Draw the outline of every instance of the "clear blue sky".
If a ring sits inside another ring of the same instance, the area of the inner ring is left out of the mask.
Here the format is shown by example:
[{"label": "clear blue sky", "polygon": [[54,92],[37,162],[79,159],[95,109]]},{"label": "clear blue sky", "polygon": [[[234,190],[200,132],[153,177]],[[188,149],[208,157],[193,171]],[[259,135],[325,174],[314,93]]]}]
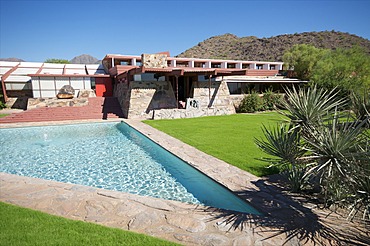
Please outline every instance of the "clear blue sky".
[{"label": "clear blue sky", "polygon": [[101,60],[107,54],[139,55],[143,53],[153,53],[163,51],[170,51],[172,57],[212,36],[231,33],[240,37],[251,36],[264,37],[313,31],[332,30],[346,32],[370,39],[370,0],[328,1],[313,0],[309,1],[292,0],[288,1],[247,1],[220,0],[208,1],[203,0],[183,1],[178,0],[168,1],[145,1],[141,0],[131,1],[88,1],[81,0],[59,1],[38,1],[0,0],[0,58],[15,57],[28,61],[43,61],[48,58],[70,59],[81,54],[89,54]]}]

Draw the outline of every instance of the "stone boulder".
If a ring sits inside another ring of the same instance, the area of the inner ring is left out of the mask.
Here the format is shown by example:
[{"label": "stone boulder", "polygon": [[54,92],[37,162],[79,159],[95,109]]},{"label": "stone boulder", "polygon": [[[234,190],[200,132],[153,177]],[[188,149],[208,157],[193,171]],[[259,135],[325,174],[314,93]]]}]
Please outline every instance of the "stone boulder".
[{"label": "stone boulder", "polygon": [[60,99],[72,99],[74,96],[75,91],[73,87],[69,85],[64,85],[59,91],[57,95],[57,98]]},{"label": "stone boulder", "polygon": [[89,89],[81,89],[78,94],[78,98],[83,98],[96,97],[96,95],[94,91],[95,90]]}]

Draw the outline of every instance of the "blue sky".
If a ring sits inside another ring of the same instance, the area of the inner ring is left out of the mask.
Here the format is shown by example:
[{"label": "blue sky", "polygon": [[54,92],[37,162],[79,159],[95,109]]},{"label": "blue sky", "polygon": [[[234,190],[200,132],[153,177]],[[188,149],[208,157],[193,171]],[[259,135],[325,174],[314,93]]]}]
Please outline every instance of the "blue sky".
[{"label": "blue sky", "polygon": [[216,0],[212,1],[200,0],[146,1],[142,0],[130,1],[90,1],[84,0],[56,1],[38,1],[0,0],[0,58],[15,57],[28,61],[41,62],[49,58],[71,59],[76,56],[83,54],[89,54],[101,60],[107,54],[139,55],[143,53],[153,53],[163,51],[169,51],[174,56],[210,37],[227,33],[231,33],[240,37],[251,36],[264,37],[313,31],[333,30],[346,32],[370,39],[370,0],[330,1],[302,1],[298,0],[280,1]]}]

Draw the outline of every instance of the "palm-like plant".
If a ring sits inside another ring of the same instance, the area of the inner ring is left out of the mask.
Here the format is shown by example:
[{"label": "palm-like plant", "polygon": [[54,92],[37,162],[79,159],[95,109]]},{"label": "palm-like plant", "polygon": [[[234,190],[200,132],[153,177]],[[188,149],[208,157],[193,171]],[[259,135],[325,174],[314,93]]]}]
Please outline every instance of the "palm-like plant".
[{"label": "palm-like plant", "polygon": [[310,159],[314,160],[316,164],[311,170],[312,171],[320,172],[321,170],[325,170],[325,174],[329,176],[334,175],[339,175],[346,178],[352,167],[357,161],[369,159],[370,154],[367,150],[365,151],[367,143],[366,136],[362,134],[365,129],[363,126],[367,121],[363,121],[359,124],[355,124],[357,122],[340,124],[336,117],[329,126],[323,125],[314,128],[308,129],[310,131],[309,135],[310,137],[305,139],[306,147],[305,147],[307,151],[311,152]]},{"label": "palm-like plant", "polygon": [[255,142],[260,149],[266,153],[276,158],[263,158],[263,160],[269,162],[273,166],[277,166],[282,172],[289,182],[292,190],[294,192],[300,191],[306,183],[308,176],[304,174],[306,173],[306,168],[301,163],[300,158],[307,152],[300,147],[301,138],[299,132],[291,126],[287,126],[283,124],[275,128],[269,129],[263,126],[264,139],[255,139]]},{"label": "palm-like plant", "polygon": [[265,159],[273,165],[277,165],[282,168],[291,184],[293,190],[299,191],[308,177],[313,176],[319,178],[320,191],[325,199],[325,205],[337,204],[349,208],[349,218],[353,218],[361,210],[363,214],[362,218],[370,220],[370,132],[365,126],[370,124],[369,117],[351,122],[340,123],[337,109],[345,104],[346,100],[337,98],[337,92],[319,89],[315,87],[298,90],[286,90],[287,101],[283,103],[288,113],[281,112],[290,119],[288,126],[282,126],[269,130],[263,126],[265,140],[255,140],[258,147],[268,154],[276,157]]},{"label": "palm-like plant", "polygon": [[285,113],[283,110],[281,113],[288,117],[292,123],[301,126],[311,126],[309,127],[320,125],[322,121],[326,119],[335,109],[342,106],[346,103],[346,99],[338,99],[337,96],[338,92],[334,90],[328,91],[323,89],[319,89],[315,86],[309,87],[305,90],[301,88],[298,92],[294,86],[292,90],[288,89],[285,89],[287,100],[282,102],[282,106],[289,112]]},{"label": "palm-like plant", "polygon": [[361,93],[357,92],[358,93],[354,92],[351,93],[351,97],[352,109],[356,117],[356,119],[360,119],[363,120],[367,118],[370,118],[370,92],[368,88],[368,90],[364,89],[365,90]]},{"label": "palm-like plant", "polygon": [[263,133],[266,140],[259,139],[255,139],[255,142],[259,148],[269,155],[277,157],[275,158],[265,158],[265,160],[270,162],[275,165],[295,164],[299,157],[303,156],[304,152],[300,147],[300,137],[299,132],[293,129],[282,124],[282,125],[275,127],[277,128],[268,129],[263,124]]}]

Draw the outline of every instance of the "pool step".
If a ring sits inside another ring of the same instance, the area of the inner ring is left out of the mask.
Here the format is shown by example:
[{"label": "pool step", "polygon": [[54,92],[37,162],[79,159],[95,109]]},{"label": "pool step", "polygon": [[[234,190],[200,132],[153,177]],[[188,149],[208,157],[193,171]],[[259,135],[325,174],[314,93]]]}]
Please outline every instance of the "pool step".
[{"label": "pool step", "polygon": [[33,109],[24,111],[20,113],[15,113],[2,118],[0,118],[0,123],[36,122],[49,121],[75,120],[94,119],[124,118],[124,116],[121,108],[118,101],[115,97],[98,97],[94,98],[88,98],[89,102],[88,105],[79,107],[46,107]]}]

